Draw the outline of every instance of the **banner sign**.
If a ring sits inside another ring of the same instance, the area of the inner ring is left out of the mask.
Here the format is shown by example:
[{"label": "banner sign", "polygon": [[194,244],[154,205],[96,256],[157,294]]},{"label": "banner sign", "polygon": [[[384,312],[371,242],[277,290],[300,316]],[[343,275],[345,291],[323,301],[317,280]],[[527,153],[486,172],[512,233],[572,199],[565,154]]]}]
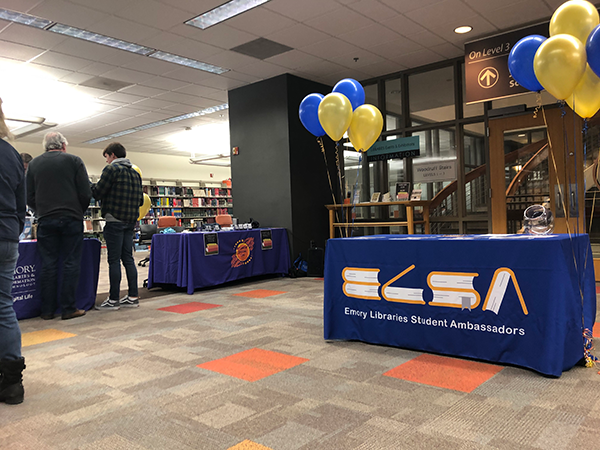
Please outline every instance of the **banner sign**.
[{"label": "banner sign", "polygon": [[491,100],[530,92],[515,81],[510,74],[508,67],[508,57],[513,47],[520,39],[533,34],[541,35],[545,37],[549,37],[549,24],[548,22],[471,42],[465,44],[465,77],[466,91],[465,96],[467,104]]},{"label": "banner sign", "polygon": [[379,161],[383,161],[391,159],[400,159],[419,156],[420,152],[419,136],[412,136],[410,137],[404,137],[386,141],[381,141],[377,142],[366,152],[367,156],[368,162]]},{"label": "banner sign", "polygon": [[216,233],[206,233],[202,236],[204,236],[204,252],[205,256],[219,255],[219,251],[218,234]]},{"label": "banner sign", "polygon": [[273,243],[271,231],[270,229],[266,230],[261,230],[261,246],[262,250],[271,250],[273,247]]}]

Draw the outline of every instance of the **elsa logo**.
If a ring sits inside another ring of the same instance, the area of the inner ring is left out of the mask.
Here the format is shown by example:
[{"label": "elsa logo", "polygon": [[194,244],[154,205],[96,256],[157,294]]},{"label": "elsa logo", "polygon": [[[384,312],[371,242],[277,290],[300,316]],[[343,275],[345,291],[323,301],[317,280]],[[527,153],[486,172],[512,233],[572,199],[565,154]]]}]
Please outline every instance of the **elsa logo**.
[{"label": "elsa logo", "polygon": [[[383,300],[391,302],[426,305],[423,296],[424,289],[420,287],[407,287],[395,285],[398,280],[414,269],[416,265],[412,265],[382,285],[379,281],[379,269],[349,267],[343,268],[342,275],[344,281],[342,289],[346,296],[366,300]],[[429,306],[458,308],[472,310],[478,307],[481,302],[481,297],[473,285],[473,279],[480,275],[476,273],[431,271],[427,278],[427,284],[433,294],[433,299],[429,302]],[[510,281],[512,280],[524,314],[528,316],[528,311],[515,274],[510,268],[502,267],[495,271],[482,307],[482,311],[492,311],[498,313]]]}]

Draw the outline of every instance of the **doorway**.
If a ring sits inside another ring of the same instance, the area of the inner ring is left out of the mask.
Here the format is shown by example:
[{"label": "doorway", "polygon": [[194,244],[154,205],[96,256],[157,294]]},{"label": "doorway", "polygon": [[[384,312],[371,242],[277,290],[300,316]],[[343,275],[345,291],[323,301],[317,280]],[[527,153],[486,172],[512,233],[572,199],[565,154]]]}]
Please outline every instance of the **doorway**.
[{"label": "doorway", "polygon": [[585,233],[585,226],[583,220],[583,204],[577,199],[583,199],[583,155],[581,139],[582,120],[569,109],[563,113],[563,108],[552,107],[539,112],[535,115],[531,112],[520,115],[489,120],[490,183],[491,199],[492,233],[499,234],[519,233],[522,226],[523,211],[529,206],[535,204],[548,204],[554,216],[554,233]]}]

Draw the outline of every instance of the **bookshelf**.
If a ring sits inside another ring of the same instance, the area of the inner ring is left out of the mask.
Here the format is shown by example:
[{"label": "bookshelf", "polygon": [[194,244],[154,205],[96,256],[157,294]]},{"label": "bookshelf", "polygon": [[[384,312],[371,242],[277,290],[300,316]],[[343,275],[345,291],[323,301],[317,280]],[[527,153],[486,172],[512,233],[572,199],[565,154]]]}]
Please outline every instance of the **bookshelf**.
[{"label": "bookshelf", "polygon": [[233,206],[231,184],[224,182],[189,181],[175,180],[143,180],[143,190],[151,199],[151,207],[148,213],[140,222],[144,224],[157,223],[160,216],[174,216],[178,218],[180,225],[190,229],[195,229],[198,223],[204,222],[206,223],[213,222],[217,214],[231,214]]}]

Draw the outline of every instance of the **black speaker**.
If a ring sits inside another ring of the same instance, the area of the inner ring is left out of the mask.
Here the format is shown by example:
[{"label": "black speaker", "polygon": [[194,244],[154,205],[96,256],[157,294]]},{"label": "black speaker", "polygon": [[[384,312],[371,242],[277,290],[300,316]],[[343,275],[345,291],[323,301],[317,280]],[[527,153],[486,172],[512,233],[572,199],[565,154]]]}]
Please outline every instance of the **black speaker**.
[{"label": "black speaker", "polygon": [[316,247],[311,247],[307,252],[307,264],[308,262],[307,276],[312,277],[324,277],[324,249]]}]

